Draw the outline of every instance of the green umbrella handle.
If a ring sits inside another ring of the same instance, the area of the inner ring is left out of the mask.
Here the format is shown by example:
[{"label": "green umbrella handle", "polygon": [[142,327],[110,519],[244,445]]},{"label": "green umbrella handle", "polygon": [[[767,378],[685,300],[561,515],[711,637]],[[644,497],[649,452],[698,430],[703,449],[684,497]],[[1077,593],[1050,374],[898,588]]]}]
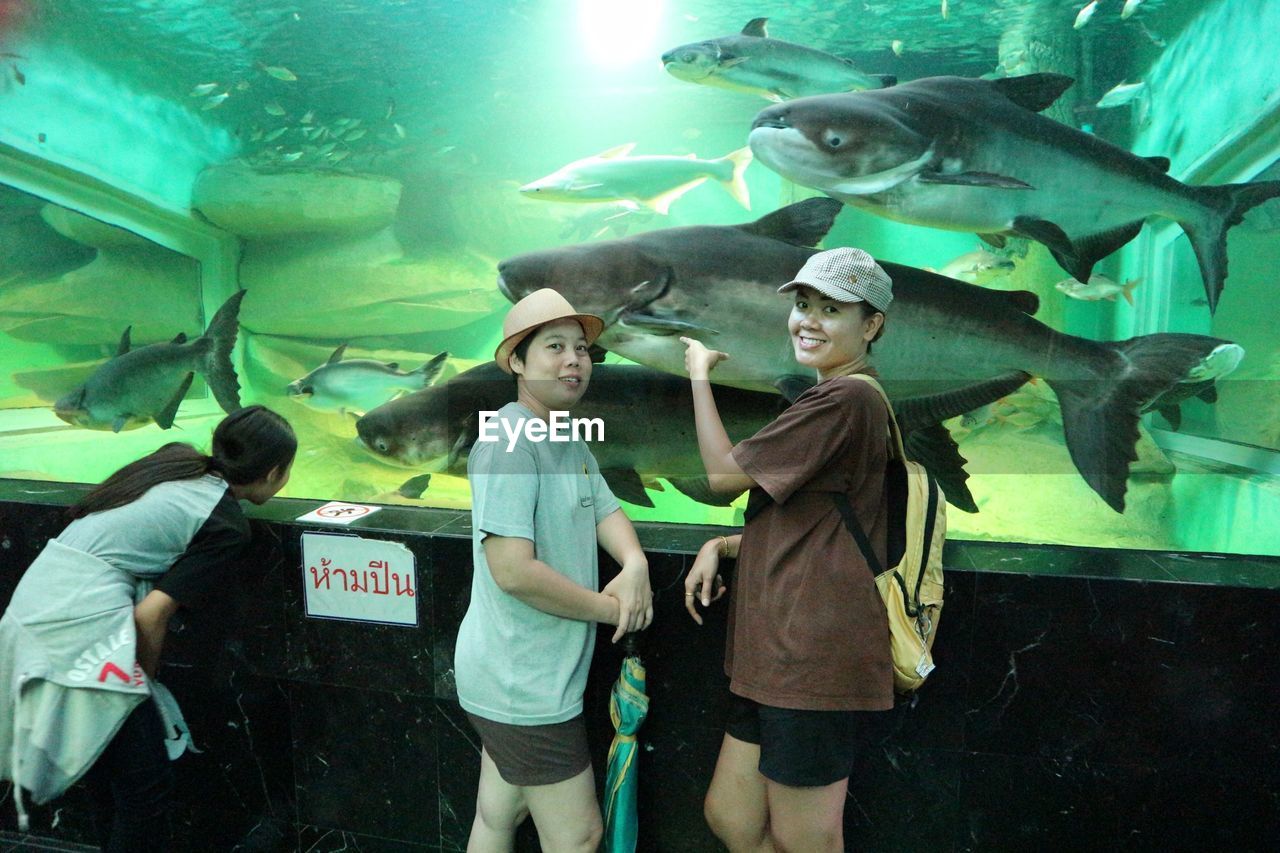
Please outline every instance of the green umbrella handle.
[{"label": "green umbrella handle", "polygon": [[623,642],[624,651],[627,656],[638,656],[638,649],[640,632],[630,632],[624,635]]}]

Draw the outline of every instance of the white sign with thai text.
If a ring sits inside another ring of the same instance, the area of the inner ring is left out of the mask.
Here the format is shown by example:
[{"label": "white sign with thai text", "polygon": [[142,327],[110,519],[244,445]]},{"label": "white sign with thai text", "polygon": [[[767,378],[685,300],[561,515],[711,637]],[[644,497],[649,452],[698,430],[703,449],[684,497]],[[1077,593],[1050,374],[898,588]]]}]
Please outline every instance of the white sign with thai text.
[{"label": "white sign with thai text", "polygon": [[414,626],[418,625],[416,565],[413,553],[402,543],[362,538],[356,535],[304,532],[302,536],[303,578],[307,617],[339,619]]}]

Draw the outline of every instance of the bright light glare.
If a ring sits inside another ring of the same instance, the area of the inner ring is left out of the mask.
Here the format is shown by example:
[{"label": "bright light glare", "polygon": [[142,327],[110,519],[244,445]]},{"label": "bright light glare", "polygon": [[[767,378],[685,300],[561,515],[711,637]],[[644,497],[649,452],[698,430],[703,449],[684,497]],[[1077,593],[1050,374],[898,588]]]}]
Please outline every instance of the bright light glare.
[{"label": "bright light glare", "polygon": [[579,0],[579,17],[587,55],[597,66],[618,67],[645,60],[655,59],[661,52],[656,42],[665,0]]}]

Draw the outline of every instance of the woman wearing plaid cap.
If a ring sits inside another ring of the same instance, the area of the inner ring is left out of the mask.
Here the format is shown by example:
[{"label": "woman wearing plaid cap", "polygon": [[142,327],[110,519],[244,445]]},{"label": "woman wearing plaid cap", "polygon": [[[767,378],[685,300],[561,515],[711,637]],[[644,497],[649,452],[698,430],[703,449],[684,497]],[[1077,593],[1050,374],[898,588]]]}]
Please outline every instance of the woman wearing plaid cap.
[{"label": "woman wearing plaid cap", "polygon": [[700,625],[696,603],[708,606],[726,591],[717,571],[722,557],[736,557],[725,660],[731,695],[729,719],[704,809],[710,827],[731,851],[772,850],[843,851],[843,811],[850,774],[860,751],[894,701],[887,617],[869,566],[844,526],[832,494],[844,491],[883,561],[887,521],[883,476],[888,453],[888,411],[875,387],[846,378],[857,373],[874,374],[869,365],[871,345],[881,335],[892,294],[889,276],[865,251],[843,248],[816,253],[780,292],[795,291],[788,322],[796,362],[816,373],[817,382],[775,421],[750,438],[732,446],[718,414],[708,375],[727,355],[684,337],[700,450],[711,488],[725,495],[751,491],[742,535],[712,539],[702,547],[685,581],[685,606]]}]

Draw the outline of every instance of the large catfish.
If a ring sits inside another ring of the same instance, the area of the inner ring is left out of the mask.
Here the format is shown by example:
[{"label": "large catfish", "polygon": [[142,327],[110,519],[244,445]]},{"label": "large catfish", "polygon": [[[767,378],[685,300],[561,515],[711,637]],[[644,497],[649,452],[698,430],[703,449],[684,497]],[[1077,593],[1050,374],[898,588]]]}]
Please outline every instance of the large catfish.
[{"label": "large catfish", "polygon": [[1039,115],[1074,81],[1066,76],[1043,73],[995,80],[938,77],[920,79],[888,89],[810,97],[767,108],[757,115],[748,140],[759,161],[788,179],[874,213],[903,222],[988,235],[1017,234],[1044,243],[1064,269],[1081,282],[1088,282],[1094,264],[1134,238],[1149,216],[1175,219],[1187,234],[1197,257],[1211,312],[1215,309],[1227,274],[1226,232],[1253,206],[1280,195],[1280,182],[1191,187],[1166,175],[1170,163],[1165,157],[1141,157],[1096,137]]},{"label": "large catfish", "polygon": [[[689,380],[640,366],[596,364],[585,395],[572,412],[574,418],[600,418],[604,425],[604,438],[590,446],[612,491],[620,498],[639,505],[653,506],[645,486],[656,488],[655,478],[664,478],[685,495],[705,503],[724,505],[727,499],[708,490],[697,444]],[[439,385],[420,390],[380,405],[356,422],[360,445],[385,462],[417,469],[465,475],[467,452],[476,439],[478,411],[495,411],[515,398],[515,381],[491,362],[473,368]],[[753,434],[776,416],[783,402],[775,395],[730,389],[716,398],[730,437],[737,442]]]},{"label": "large catfish", "polygon": [[[1184,334],[1155,334],[1118,342],[1098,342],[1058,332],[1030,316],[1039,305],[1033,293],[992,291],[907,266],[880,261],[893,280],[894,297],[882,339],[874,344],[872,358],[905,430],[930,429],[940,421],[1004,397],[1032,376],[1043,377],[1060,399],[1067,447],[1075,465],[1092,488],[1113,508],[1122,512],[1129,464],[1135,459],[1139,413],[1173,386],[1189,378],[1218,348],[1235,346],[1217,338]],[[776,293],[778,286],[791,280],[829,229],[842,205],[832,199],[809,199],[740,226],[698,226],[663,229],[619,239],[530,252],[499,263],[499,288],[512,302],[543,286],[561,291],[578,310],[603,316],[608,325],[597,343],[629,359],[670,373],[683,374],[684,347],[677,338],[686,334],[732,356],[711,375],[719,383],[756,390],[783,389],[798,372],[786,323],[792,297]]]}]

